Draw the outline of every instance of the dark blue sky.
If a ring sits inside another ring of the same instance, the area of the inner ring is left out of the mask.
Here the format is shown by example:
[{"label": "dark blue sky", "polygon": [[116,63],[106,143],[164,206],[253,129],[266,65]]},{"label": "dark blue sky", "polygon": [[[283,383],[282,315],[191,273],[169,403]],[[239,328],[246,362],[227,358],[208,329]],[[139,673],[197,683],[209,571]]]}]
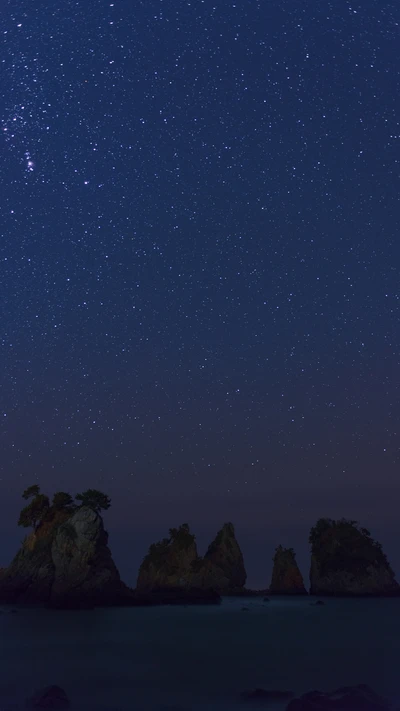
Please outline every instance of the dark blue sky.
[{"label": "dark blue sky", "polygon": [[1,531],[8,541],[1,564],[6,564],[22,537],[15,525],[22,489],[36,480],[46,492],[101,487],[114,498],[106,519],[116,560],[130,583],[151,540],[163,536],[168,527],[188,520],[198,532],[201,550],[223,521],[233,519],[246,556],[251,585],[266,585],[273,551],[278,542],[295,546],[306,574],[308,528],[322,515],[359,518],[382,542],[400,575],[398,508],[399,494],[399,371],[400,5],[395,1],[245,0],[62,0],[4,2],[0,10],[1,61],[0,66],[0,360]]}]

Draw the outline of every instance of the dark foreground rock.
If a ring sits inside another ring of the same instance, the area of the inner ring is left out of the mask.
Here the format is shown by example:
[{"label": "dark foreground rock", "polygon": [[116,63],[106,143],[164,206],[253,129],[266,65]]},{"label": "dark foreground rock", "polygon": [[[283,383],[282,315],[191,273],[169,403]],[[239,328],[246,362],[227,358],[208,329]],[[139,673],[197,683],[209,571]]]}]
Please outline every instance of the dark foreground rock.
[{"label": "dark foreground rock", "polygon": [[280,545],[276,548],[273,560],[273,568],[269,594],[289,595],[305,595],[307,594],[301,573],[297,564],[294,550],[291,548],[284,548]]},{"label": "dark foreground rock", "polygon": [[357,522],[345,520],[320,519],[311,530],[310,537],[311,550],[310,587],[310,594],[314,595],[351,596],[400,596],[400,587],[395,579],[394,573],[379,543],[373,540],[368,530],[364,528],[359,528]]},{"label": "dark foreground rock", "polygon": [[36,710],[57,711],[64,711],[71,708],[70,702],[64,690],[57,686],[50,686],[43,689],[38,690],[31,698],[26,701],[25,706],[26,709]]},{"label": "dark foreground rock", "polygon": [[266,703],[274,701],[282,701],[290,698],[294,695],[292,691],[278,690],[268,690],[261,688],[257,688],[250,691],[245,691],[241,693],[241,699],[245,701],[251,701],[264,702]]},{"label": "dark foreground rock", "polygon": [[317,691],[313,691],[289,702],[286,711],[389,711],[390,704],[366,685],[359,685],[352,687],[343,687],[331,693],[324,693]]}]

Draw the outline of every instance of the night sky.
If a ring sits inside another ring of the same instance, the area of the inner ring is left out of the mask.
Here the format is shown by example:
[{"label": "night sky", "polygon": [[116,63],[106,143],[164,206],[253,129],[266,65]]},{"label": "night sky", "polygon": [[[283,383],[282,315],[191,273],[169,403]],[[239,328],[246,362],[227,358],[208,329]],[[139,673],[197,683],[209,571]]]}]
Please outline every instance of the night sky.
[{"label": "night sky", "polygon": [[194,528],[201,553],[224,521],[233,520],[246,559],[250,586],[267,586],[275,545],[294,545],[305,577],[308,571],[308,530],[319,516],[356,518],[380,539],[399,576],[400,362],[400,5],[398,0],[113,0],[7,0],[0,8],[0,323],[1,565],[7,565],[25,532],[15,527],[23,488],[37,481],[45,492],[99,488],[111,495],[114,504],[105,517],[113,553],[124,579],[131,584],[150,542],[165,535],[169,527],[187,521]]}]

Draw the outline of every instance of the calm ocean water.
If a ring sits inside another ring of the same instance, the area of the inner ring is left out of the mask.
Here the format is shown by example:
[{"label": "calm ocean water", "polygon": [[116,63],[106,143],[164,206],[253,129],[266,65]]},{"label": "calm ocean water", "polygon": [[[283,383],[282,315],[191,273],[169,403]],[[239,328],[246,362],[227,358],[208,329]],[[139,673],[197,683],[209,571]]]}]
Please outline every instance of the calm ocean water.
[{"label": "calm ocean water", "polygon": [[[0,617],[0,710],[6,709],[9,704],[20,704],[39,687],[56,684],[64,688],[71,700],[74,711],[160,711],[168,708],[218,711],[257,708],[255,704],[246,705],[238,698],[241,691],[258,687],[292,690],[301,693],[314,689],[329,690],[347,684],[365,683],[400,704],[400,599],[346,600],[327,600],[325,606],[311,607],[309,599],[272,598],[270,603],[264,604],[261,599],[227,599],[218,607],[174,607],[113,609],[73,612],[20,609],[14,615],[3,605]],[[267,705],[270,710],[285,708],[285,704]],[[244,606],[251,608],[246,613],[240,609]]]}]

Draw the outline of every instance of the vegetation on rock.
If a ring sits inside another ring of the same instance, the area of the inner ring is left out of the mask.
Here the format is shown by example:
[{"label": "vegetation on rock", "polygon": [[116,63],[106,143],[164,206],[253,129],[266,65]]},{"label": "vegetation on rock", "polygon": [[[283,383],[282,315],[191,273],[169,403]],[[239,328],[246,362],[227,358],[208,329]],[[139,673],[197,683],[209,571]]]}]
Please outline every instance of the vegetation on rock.
[{"label": "vegetation on rock", "polygon": [[180,548],[188,549],[195,541],[195,536],[190,533],[190,529],[188,524],[184,523],[178,528],[173,528],[169,529],[170,539],[169,537],[170,542],[175,542]]},{"label": "vegetation on rock", "polygon": [[[39,487],[34,487],[38,489],[37,493],[31,494],[32,499],[30,503],[21,510],[18,522],[18,525],[25,528],[32,527],[35,531],[40,523],[48,517],[50,507],[49,498],[45,495],[39,493]],[[29,497],[25,496],[23,497],[26,499]]]},{"label": "vegetation on rock", "polygon": [[19,522],[24,527],[32,526],[33,530],[24,540],[22,545],[11,563],[1,575],[0,586],[0,600],[4,602],[41,603],[64,607],[71,607],[92,604],[125,604],[132,593],[121,581],[108,546],[108,538],[98,509],[110,506],[110,498],[98,490],[90,490],[79,496],[79,506],[68,492],[58,492],[54,494],[51,505],[48,497],[41,493],[38,485],[27,488],[22,497],[30,502],[21,512]]},{"label": "vegetation on rock", "polygon": [[182,587],[205,590],[242,590],[246,577],[242,554],[236,540],[233,525],[229,523],[223,526],[210,546],[204,557],[198,557],[195,536],[190,531],[188,524],[184,524],[177,528],[171,528],[168,537],[150,546],[149,550],[140,567],[137,584],[138,589],[156,590]]},{"label": "vegetation on rock", "polygon": [[141,574],[151,571],[157,572],[162,570],[163,577],[169,577],[181,572],[180,557],[182,553],[190,553],[190,549],[195,545],[195,536],[190,533],[189,525],[185,523],[177,528],[171,528],[169,531],[169,537],[163,539],[159,542],[150,545],[148,553],[143,560],[139,573],[139,579]]},{"label": "vegetation on rock", "polygon": [[383,565],[390,569],[389,563],[380,543],[374,540],[368,530],[359,526],[358,521],[343,518],[336,521],[329,518],[321,518],[311,530],[309,538],[312,554],[318,565],[321,576],[341,570],[347,570],[355,574],[364,572],[367,565]]},{"label": "vegetation on rock", "polygon": [[26,500],[27,500],[35,496],[39,495],[40,491],[40,487],[37,485],[33,485],[29,487],[23,492],[22,497]]},{"label": "vegetation on rock", "polygon": [[395,579],[394,573],[382,549],[381,544],[374,540],[367,529],[360,527],[356,521],[343,519],[337,521],[327,518],[319,520],[311,530],[309,539],[311,546],[310,593],[318,595],[371,596],[400,596],[400,587]]},{"label": "vegetation on rock", "polygon": [[69,493],[63,492],[58,492],[53,495],[52,506],[53,508],[59,510],[69,510],[72,512],[77,508],[72,497]]},{"label": "vegetation on rock", "polygon": [[102,510],[106,510],[110,508],[111,504],[111,500],[109,496],[95,489],[89,489],[81,493],[77,494],[75,498],[77,501],[81,502],[81,506],[87,506],[98,513]]},{"label": "vegetation on rock", "polygon": [[170,538],[165,538],[161,541],[150,545],[148,553],[144,559],[141,566],[143,570],[147,570],[153,565],[158,567],[162,565],[165,559],[170,543]]},{"label": "vegetation on rock", "polygon": [[[32,485],[23,492],[22,497],[26,500],[31,499],[30,503],[21,510],[18,522],[19,526],[26,528],[32,527],[35,532],[45,523],[53,522],[59,512],[71,515],[77,510],[78,506],[74,501],[71,495],[66,492],[58,492],[54,494],[51,505],[47,495],[40,493],[39,485]],[[75,496],[76,500],[80,502],[80,507],[88,506],[98,513],[103,509],[108,509],[111,504],[111,500],[106,494],[94,489],[89,489],[86,491]]]},{"label": "vegetation on rock", "polygon": [[[35,483],[23,492],[22,497],[27,503],[20,513],[18,525],[34,529],[25,539],[21,548],[8,568],[1,572],[0,599],[4,601],[52,601],[62,605],[76,603],[82,590],[86,600],[122,600],[128,604],[131,594],[121,581],[107,544],[108,538],[100,513],[111,506],[111,498],[99,490],[89,489],[72,497],[68,492],[58,491],[50,501]],[[151,545],[140,567],[137,587],[140,592],[168,591],[180,597],[189,590],[244,593],[246,576],[243,558],[232,523],[225,523],[203,557],[198,557],[195,537],[186,523],[169,530],[169,536]],[[310,593],[321,595],[400,595],[400,588],[380,544],[372,538],[370,532],[353,520],[321,518],[311,530],[309,540],[311,546]],[[293,548],[277,547],[274,557],[274,567],[269,592],[274,593],[306,593]]]}]

